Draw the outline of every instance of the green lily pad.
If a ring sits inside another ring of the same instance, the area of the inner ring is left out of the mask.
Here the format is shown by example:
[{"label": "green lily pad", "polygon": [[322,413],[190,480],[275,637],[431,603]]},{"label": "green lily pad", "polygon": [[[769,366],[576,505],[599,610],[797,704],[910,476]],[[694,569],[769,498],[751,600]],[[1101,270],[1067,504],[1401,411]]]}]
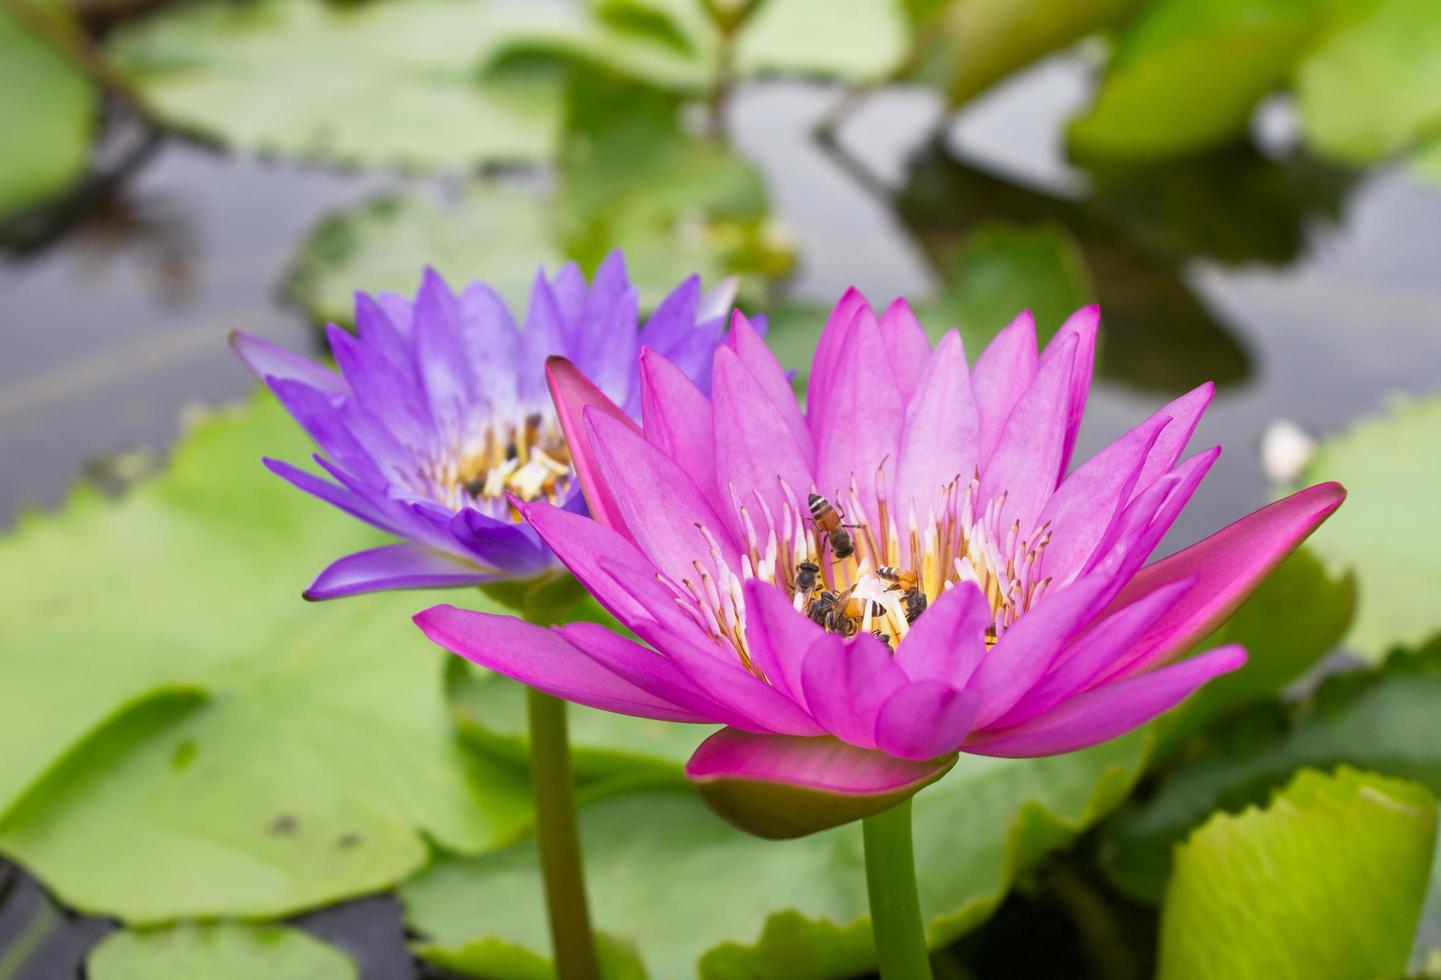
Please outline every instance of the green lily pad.
[{"label": "green lily pad", "polygon": [[632,280],[640,287],[642,306],[652,307],[691,272],[700,274],[708,287],[733,274],[748,300],[764,294],[768,282],[788,270],[792,257],[790,241],[770,217],[766,187],[755,169],[719,142],[689,138],[679,131],[677,99],[654,90],[585,77],[574,89],[572,119],[560,160],[561,176],[552,192],[516,183],[474,182],[448,201],[418,193],[383,198],[324,220],[302,246],[287,283],[287,293],[318,321],[349,323],[354,290],[413,292],[423,264],[430,264],[456,283],[485,278],[517,308],[523,308],[538,265],[573,259],[590,271],[615,247],[624,248]]},{"label": "green lily pad", "polygon": [[1300,767],[1329,768],[1344,763],[1420,782],[1441,794],[1441,731],[1435,723],[1437,704],[1441,704],[1441,643],[1424,650],[1393,655],[1383,670],[1354,672],[1329,679],[1291,721],[1276,716],[1275,710],[1257,710],[1215,734],[1207,750],[1167,775],[1154,795],[1143,804],[1129,806],[1106,822],[1101,851],[1112,879],[1134,899],[1157,900],[1168,876],[1173,847],[1217,808],[1232,811],[1260,802]]},{"label": "green lily pad", "polygon": [[1122,32],[1095,106],[1071,124],[1070,141],[1080,155],[1154,157],[1195,152],[1242,136],[1257,102],[1287,81],[1295,64],[1323,24],[1324,0],[1210,0],[1204,4],[1185,0],[1155,0]]},{"label": "green lily pad", "polygon": [[[859,827],[853,825],[791,841],[770,842],[742,834],[715,815],[687,788],[616,795],[582,808],[581,817],[593,914],[598,931],[633,942],[651,977],[800,978],[847,977],[873,966]],[[1128,793],[1142,764],[1147,739],[1138,734],[1071,756],[1022,761],[963,756],[952,773],[914,798],[915,834],[922,903],[932,946],[943,945],[986,919],[1020,872],[1094,822]],[[445,857],[400,889],[411,927],[424,938],[417,951],[429,960],[493,979],[534,976],[497,967],[498,950],[548,963],[549,943],[542,920],[532,912],[540,900],[534,844],[529,842],[475,858]]]},{"label": "green lily pad", "polygon": [[378,540],[360,524],[286,485],[258,465],[262,453],[302,459],[309,448],[298,428],[268,396],[245,410],[211,419],[181,442],[166,474],[138,485],[118,503],[82,492],[58,515],[30,518],[0,546],[0,816],[0,850],[29,868],[69,906],[145,924],[183,917],[272,916],[388,887],[426,863],[429,839],[458,851],[477,852],[514,836],[530,821],[526,773],[468,753],[453,736],[442,693],[443,654],[417,633],[408,619],[427,597],[403,592],[314,605],[302,602],[298,592],[325,561]]},{"label": "green lily pad", "polygon": [[0,143],[6,148],[0,155],[0,217],[56,196],[84,174],[99,112],[99,95],[82,70],[33,30],[33,24],[48,24],[60,35],[76,29],[60,4],[44,0],[0,6]]},{"label": "green lily pad", "polygon": [[1338,480],[1350,490],[1347,502],[1313,537],[1310,547],[1335,570],[1354,570],[1358,584],[1358,607],[1346,644],[1374,662],[1395,646],[1418,646],[1441,628],[1441,551],[1427,521],[1435,506],[1434,487],[1441,474],[1436,448],[1441,442],[1441,397],[1398,403],[1387,416],[1361,421],[1347,431],[1323,443],[1305,471],[1305,483]]},{"label": "green lily pad", "polygon": [[1342,7],[1354,16],[1342,22],[1300,68],[1296,82],[1303,130],[1312,147],[1339,160],[1357,164],[1378,163],[1441,131],[1441,14],[1430,0],[1370,0]]},{"label": "green lily pad", "polygon": [[1342,767],[1333,777],[1305,770],[1264,809],[1214,817],[1179,848],[1162,911],[1157,977],[1161,980],[1233,980],[1332,977],[1393,977],[1404,972],[1428,880],[1437,826],[1436,799],[1420,785]]},{"label": "green lily pad", "polygon": [[250,151],[333,162],[438,169],[468,168],[483,162],[529,162],[549,157],[559,138],[563,79],[550,69],[481,72],[521,11],[461,0],[403,0],[351,5],[328,4],[320,0],[253,0],[238,4],[212,1],[163,11],[116,32],[106,50],[133,81],[153,113],[176,129]]},{"label": "green lily pad", "polygon": [[999,330],[1024,309],[1030,309],[1035,319],[1039,343],[1046,343],[1071,313],[1092,301],[1094,293],[1084,259],[1071,236],[1057,225],[1022,226],[999,222],[981,224],[967,237],[947,272],[939,294],[918,310],[918,315],[934,339],[950,329],[959,328],[969,356],[974,360]]},{"label": "green lily pad", "polygon": [[248,980],[262,976],[270,980],[353,980],[359,975],[355,964],[347,954],[296,929],[278,925],[214,924],[188,924],[152,931],[117,931],[103,938],[89,954],[85,971],[91,980]]}]

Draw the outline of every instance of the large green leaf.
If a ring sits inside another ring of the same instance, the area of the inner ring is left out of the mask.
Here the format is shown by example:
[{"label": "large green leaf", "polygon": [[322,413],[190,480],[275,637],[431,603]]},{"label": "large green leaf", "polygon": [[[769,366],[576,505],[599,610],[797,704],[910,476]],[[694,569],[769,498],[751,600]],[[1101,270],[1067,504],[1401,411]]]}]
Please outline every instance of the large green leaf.
[{"label": "large green leaf", "polygon": [[[592,907],[599,931],[633,942],[652,977],[818,978],[851,976],[873,963],[858,827],[854,825],[792,841],[768,842],[743,834],[709,812],[688,788],[617,795],[585,807],[581,815]],[[931,944],[941,946],[986,919],[1021,871],[1095,821],[1128,793],[1142,762],[1146,738],[1137,734],[1069,757],[1019,761],[963,756],[953,772],[915,798],[915,832],[922,898]],[[550,957],[544,924],[532,911],[540,901],[534,845],[528,843],[472,859],[445,858],[401,888],[411,926],[425,938],[421,955],[472,975],[503,978],[545,975],[521,972],[507,965],[524,961],[537,971]]]},{"label": "large green leaf", "polygon": [[1312,548],[1334,568],[1354,570],[1358,582],[1359,604],[1347,644],[1375,661],[1394,645],[1416,646],[1441,629],[1441,541],[1434,532],[1435,487],[1441,479],[1441,459],[1435,448],[1441,444],[1441,397],[1398,403],[1387,416],[1362,421],[1346,432],[1323,443],[1305,472],[1305,483],[1338,480],[1350,490],[1347,502],[1312,539]]},{"label": "large green leaf", "polygon": [[489,161],[533,161],[549,156],[559,135],[562,78],[552,70],[480,71],[521,11],[466,0],[401,0],[351,5],[329,4],[319,0],[253,0],[238,4],[213,1],[162,12],[115,33],[106,50],[133,79],[152,111],[175,128],[250,151],[337,162],[457,169]]},{"label": "large green leaf", "polygon": [[288,282],[287,291],[318,321],[349,322],[354,290],[412,292],[423,264],[432,265],[455,282],[486,279],[516,306],[522,308],[538,265],[573,258],[589,271],[613,248],[622,247],[644,306],[651,307],[688,275],[696,272],[711,286],[727,275],[739,275],[743,294],[749,301],[763,294],[768,281],[788,270],[792,256],[789,240],[770,218],[766,189],[757,171],[719,142],[689,138],[679,130],[677,99],[646,88],[619,85],[586,75],[576,88],[558,182],[550,192],[518,183],[474,182],[448,201],[420,194],[392,195],[324,220],[303,245]]},{"label": "large green leaf", "polygon": [[53,197],[83,175],[98,115],[98,94],[83,72],[37,33],[34,27],[49,25],[50,30],[61,35],[73,29],[59,5],[45,0],[22,0],[0,6],[0,146],[0,216]]},{"label": "large green leaf", "polygon": [[86,975],[91,980],[252,980],[261,976],[269,980],[353,980],[358,976],[356,965],[346,954],[295,929],[277,925],[251,925],[221,923],[205,925],[189,924],[151,931],[119,931],[107,935],[87,957]]},{"label": "large green leaf", "polygon": [[1162,980],[1308,980],[1319,977],[1394,977],[1404,972],[1429,875],[1437,824],[1436,800],[1417,784],[1343,768],[1332,777],[1305,770],[1264,809],[1214,817],[1179,849],[1162,911],[1158,976]]},{"label": "large green leaf", "polygon": [[1169,871],[1172,847],[1216,809],[1235,810],[1261,801],[1300,767],[1328,768],[1345,763],[1421,782],[1441,794],[1441,727],[1435,724],[1437,704],[1441,704],[1441,644],[1417,653],[1394,655],[1381,672],[1356,672],[1329,679],[1289,724],[1272,711],[1258,710],[1217,734],[1206,751],[1166,776],[1155,795],[1141,805],[1133,805],[1111,819],[1104,828],[1102,854],[1113,879],[1131,896],[1152,901],[1159,896]]},{"label": "large green leaf", "polygon": [[1303,130],[1313,147],[1338,159],[1357,164],[1380,162],[1424,138],[1441,132],[1441,9],[1431,0],[1356,0],[1345,7],[1355,18],[1343,22],[1299,69],[1297,85]]},{"label": "large green leaf", "polygon": [[1071,145],[1083,155],[1148,157],[1194,152],[1243,135],[1255,104],[1287,80],[1296,61],[1323,23],[1323,0],[1157,0],[1146,7],[1121,35],[1095,106],[1071,125]]},{"label": "large green leaf", "polygon": [[299,591],[321,564],[376,540],[355,521],[277,480],[258,464],[261,454],[303,459],[306,439],[268,397],[249,409],[210,420],[178,446],[170,471],[113,502],[82,493],[58,516],[29,518],[0,548],[0,819],[0,851],[19,859],[71,906],[145,923],[186,916],[275,915],[391,885],[426,862],[428,837],[452,849],[476,852],[513,836],[529,819],[527,778],[513,768],[475,758],[456,743],[442,698],[442,653],[417,634],[408,618],[428,597],[404,592],[317,605],[301,602]]}]

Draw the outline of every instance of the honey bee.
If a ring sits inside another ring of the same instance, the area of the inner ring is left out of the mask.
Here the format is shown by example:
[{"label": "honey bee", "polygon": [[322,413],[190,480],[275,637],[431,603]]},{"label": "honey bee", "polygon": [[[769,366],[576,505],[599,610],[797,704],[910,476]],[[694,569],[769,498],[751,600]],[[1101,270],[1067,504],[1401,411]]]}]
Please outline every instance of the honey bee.
[{"label": "honey bee", "polygon": [[[841,607],[845,616],[851,619],[860,620],[864,618],[866,609],[866,600],[858,597],[851,597],[847,594],[844,601],[838,603]],[[880,618],[885,612],[884,607],[877,601],[871,599],[870,604],[871,616]]]},{"label": "honey bee", "polygon": [[805,610],[806,614],[812,621],[826,629],[829,629],[829,621],[838,599],[837,593],[829,590],[823,590],[816,598],[810,601]]},{"label": "honey bee", "polygon": [[998,632],[996,626],[993,624],[985,629],[985,646],[988,651],[994,647],[998,641]]},{"label": "honey bee", "polygon": [[849,591],[839,594],[829,590],[824,590],[807,606],[806,615],[824,630],[849,637],[855,635],[858,617],[848,616],[848,609],[853,602],[860,602],[849,597]]},{"label": "honey bee", "polygon": [[804,561],[797,566],[795,578],[795,589],[803,594],[808,595],[814,590],[817,583],[820,567],[816,562]]},{"label": "honey bee", "polygon": [[888,649],[891,647],[891,640],[890,636],[880,629],[872,630],[872,635],[878,639],[886,645]]},{"label": "honey bee", "polygon": [[892,584],[890,591],[898,590],[909,591],[916,588],[918,578],[915,572],[901,569],[891,566],[881,566],[875,571],[878,577]]},{"label": "honey bee", "polygon": [[818,530],[828,536],[834,556],[837,560],[849,557],[855,552],[854,542],[845,525],[841,521],[841,515],[825,497],[812,492],[808,498],[808,506],[813,521]]},{"label": "honey bee", "polygon": [[913,587],[905,592],[902,597],[905,607],[905,613],[908,624],[913,622],[927,609],[928,601],[925,593],[917,587]]}]

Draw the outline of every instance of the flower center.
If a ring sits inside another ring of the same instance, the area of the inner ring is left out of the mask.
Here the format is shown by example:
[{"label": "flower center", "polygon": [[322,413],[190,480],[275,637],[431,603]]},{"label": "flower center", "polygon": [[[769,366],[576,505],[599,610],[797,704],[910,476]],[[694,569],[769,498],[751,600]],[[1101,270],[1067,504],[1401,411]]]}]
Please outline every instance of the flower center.
[{"label": "flower center", "polygon": [[563,502],[569,495],[574,475],[570,453],[556,417],[536,411],[517,420],[495,419],[425,473],[438,501],[453,509],[473,504],[484,510],[506,509],[514,521],[520,518],[505,501],[508,494],[527,502],[543,498],[555,505]]},{"label": "flower center", "polygon": [[[743,549],[732,568],[709,529],[699,528],[711,545],[708,557],[694,561],[695,575],[667,585],[687,612],[718,641],[731,643],[744,664],[754,672],[746,639],[743,583],[756,578],[782,589],[797,610],[828,631],[850,638],[868,632],[896,650],[916,620],[947,590],[962,582],[974,582],[989,601],[994,619],[985,636],[988,648],[1046,593],[1051,581],[1040,574],[1040,559],[1051,537],[1047,524],[1025,534],[1018,520],[1002,527],[1005,493],[982,502],[979,475],[965,482],[959,477],[939,490],[922,522],[912,505],[902,519],[885,498],[884,462],[876,474],[875,521],[868,520],[854,476],[848,492],[827,497],[812,488],[804,504],[783,480],[779,515],[758,493],[751,502],[742,502],[732,486],[731,502]],[[752,513],[764,516],[765,535],[759,534]]]}]

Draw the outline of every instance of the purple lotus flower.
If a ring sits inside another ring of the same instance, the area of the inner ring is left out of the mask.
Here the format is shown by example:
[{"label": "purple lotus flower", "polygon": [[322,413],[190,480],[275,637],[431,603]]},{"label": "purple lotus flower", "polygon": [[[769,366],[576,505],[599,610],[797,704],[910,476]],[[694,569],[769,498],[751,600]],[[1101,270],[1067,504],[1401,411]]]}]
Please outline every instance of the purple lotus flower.
[{"label": "purple lotus flower", "polygon": [[544,364],[549,355],[565,355],[588,374],[610,402],[637,416],[640,406],[638,356],[642,346],[664,355],[703,391],[709,389],[712,351],[724,331],[729,295],[703,297],[696,276],[682,283],[638,330],[638,291],[628,280],[622,255],[616,251],[603,262],[590,286],[574,264],[564,265],[552,280],[537,275],[522,331],[494,289],[474,282],[457,296],[434,270],[427,270],[414,301],[397,295],[356,295],[356,336],[331,324],[326,331],[339,373],[242,332],[232,334],[232,346],[254,374],[264,381],[322,449],[313,460],[335,483],[279,460],[265,459],[268,468],[304,490],[404,541],[341,557],[322,572],[304,594],[312,600],[380,590],[472,585],[505,580],[529,580],[560,569],[534,529],[520,522],[516,502],[543,501],[577,514],[585,509],[570,454],[547,390]]},{"label": "purple lotus flower", "polygon": [[1266,574],[1342,502],[1344,490],[1334,482],[1301,491],[1168,558],[1145,564],[1220,452],[1181,456],[1213,391],[1205,385],[1169,404],[1066,475],[1090,383],[1098,319],[1094,306],[1075,313],[1040,354],[1030,314],[1019,315],[969,367],[958,333],[932,347],[903,300],[878,317],[854,289],[835,307],[818,342],[803,413],[782,369],[738,312],[728,342],[716,350],[709,398],[678,366],[650,350],[642,354],[642,429],[563,364],[552,365],[552,385],[595,521],[540,502],[516,505],[572,572],[645,646],[586,622],[548,630],[505,618],[438,605],[416,617],[429,638],[473,661],[569,700],[635,716],[727,726],[699,747],[687,770],[718,809],[754,833],[785,837],[877,812],[945,773],[959,752],[1015,757],[1066,753],[1120,735],[1178,703],[1206,680],[1243,665],[1245,652],[1233,645],[1177,660],[1235,609]]}]

